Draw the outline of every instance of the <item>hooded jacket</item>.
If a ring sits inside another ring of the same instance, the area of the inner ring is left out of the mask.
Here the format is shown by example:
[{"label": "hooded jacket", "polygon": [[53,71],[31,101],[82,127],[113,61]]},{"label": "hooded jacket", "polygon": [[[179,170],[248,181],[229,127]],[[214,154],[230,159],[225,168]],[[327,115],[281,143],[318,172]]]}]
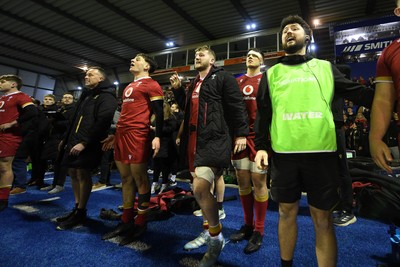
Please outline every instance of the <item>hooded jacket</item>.
[{"label": "hooded jacket", "polygon": [[230,163],[233,137],[246,137],[249,131],[248,126],[248,119],[243,98],[235,78],[221,68],[213,67],[203,81],[199,93],[199,104],[197,129],[195,129],[188,124],[191,110],[191,99],[194,88],[199,79],[199,75],[190,86],[186,95],[183,87],[173,90],[178,105],[185,108],[184,127],[180,148],[183,161],[180,165],[183,169],[188,169],[187,154],[188,137],[191,131],[197,131],[196,149],[196,153],[194,161],[194,166],[204,166],[221,168],[228,167]]},{"label": "hooded jacket", "polygon": [[64,141],[66,151],[70,151],[72,147],[79,143],[83,143],[85,146],[85,150],[97,147],[101,147],[100,141],[104,140],[107,136],[113,117],[115,111],[117,107],[117,101],[114,88],[102,87],[103,82],[99,84],[99,86],[93,89],[84,91],[76,105],[74,115],[70,117],[70,122]]}]

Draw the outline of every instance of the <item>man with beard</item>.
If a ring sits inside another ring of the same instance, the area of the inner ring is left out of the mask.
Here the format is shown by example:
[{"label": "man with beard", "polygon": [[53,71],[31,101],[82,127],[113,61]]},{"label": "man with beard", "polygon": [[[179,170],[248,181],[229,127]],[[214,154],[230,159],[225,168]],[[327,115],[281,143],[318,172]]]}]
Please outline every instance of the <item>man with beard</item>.
[{"label": "man with beard", "polygon": [[65,150],[62,164],[69,168],[68,171],[71,178],[72,186],[75,199],[75,207],[72,212],[63,217],[57,218],[57,230],[62,230],[69,229],[84,223],[86,219],[86,206],[89,199],[92,187],[92,181],[91,176],[92,170],[98,167],[100,163],[102,152],[102,141],[106,138],[111,124],[114,113],[117,107],[117,101],[114,89],[111,88],[104,69],[97,67],[90,67],[87,71],[85,77],[85,89],[76,105],[76,109],[70,121],[69,127],[63,140],[60,145]]},{"label": "man with beard", "polygon": [[201,208],[205,221],[203,225],[204,229],[208,229],[209,236],[207,237],[208,249],[201,261],[199,266],[213,266],[216,262],[225,243],[221,232],[222,228],[219,218],[217,203],[214,197],[210,192],[211,187],[215,179],[221,176],[223,169],[229,167],[232,148],[232,142],[231,133],[235,138],[234,154],[246,149],[246,138],[248,134],[247,115],[240,90],[234,77],[221,69],[214,66],[215,60],[215,54],[207,45],[195,49],[195,68],[199,73],[186,94],[177,74],[172,75],[170,80],[176,100],[180,107],[185,107],[184,126],[180,146],[182,158],[185,162],[182,166],[190,171],[193,177],[194,195]]},{"label": "man with beard", "polygon": [[337,247],[331,211],[339,201],[339,185],[338,162],[335,127],[331,108],[331,104],[334,94],[338,94],[361,105],[370,106],[373,96],[373,91],[368,91],[361,85],[346,79],[337,68],[327,61],[315,59],[306,54],[306,49],[311,39],[312,32],[308,24],[298,16],[288,16],[282,20],[281,27],[282,42],[285,56],[279,59],[279,63],[270,68],[263,76],[257,97],[256,136],[255,143],[257,152],[255,160],[257,167],[261,169],[266,169],[268,164],[268,156],[267,152],[272,146],[271,167],[271,195],[273,200],[279,203],[279,218],[278,233],[282,266],[292,266],[294,253],[297,237],[297,224],[296,220],[302,191],[307,193],[307,198],[314,227],[316,239],[315,243],[318,266],[336,266],[337,258]]}]

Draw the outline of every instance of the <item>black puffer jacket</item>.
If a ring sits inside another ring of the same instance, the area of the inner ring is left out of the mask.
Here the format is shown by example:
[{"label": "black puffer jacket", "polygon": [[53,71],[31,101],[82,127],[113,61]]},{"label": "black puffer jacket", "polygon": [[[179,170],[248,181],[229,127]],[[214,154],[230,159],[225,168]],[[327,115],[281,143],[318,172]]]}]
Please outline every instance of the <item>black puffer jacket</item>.
[{"label": "black puffer jacket", "polygon": [[66,144],[65,148],[66,152],[70,151],[72,147],[79,143],[84,143],[85,147],[84,152],[95,151],[102,147],[100,141],[104,140],[107,136],[113,117],[115,111],[117,107],[117,101],[114,88],[101,87],[102,83],[98,87],[83,92],[79,100],[76,105],[75,112],[71,118],[69,127],[64,138],[64,144]]},{"label": "black puffer jacket", "polygon": [[[197,132],[196,151],[194,166],[204,166],[221,168],[229,166],[230,162],[232,147],[232,137],[244,137],[248,135],[248,119],[243,98],[235,78],[221,68],[213,67],[203,81],[201,87],[199,95],[199,104]],[[188,125],[191,108],[191,98],[194,87],[199,78],[198,76],[190,87],[186,97],[185,91],[183,87],[173,91],[179,107],[185,107],[184,130],[182,135],[180,148],[183,161],[180,165],[180,168],[188,169],[187,154],[188,134],[194,129]]]}]

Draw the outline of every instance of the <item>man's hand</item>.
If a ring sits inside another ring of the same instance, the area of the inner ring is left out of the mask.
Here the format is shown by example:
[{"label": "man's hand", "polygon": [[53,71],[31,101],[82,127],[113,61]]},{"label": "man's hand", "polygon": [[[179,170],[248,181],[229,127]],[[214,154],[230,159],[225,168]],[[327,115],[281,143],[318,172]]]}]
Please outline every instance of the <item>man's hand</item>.
[{"label": "man's hand", "polygon": [[393,160],[393,156],[392,158],[391,152],[387,145],[381,140],[377,140],[373,139],[370,138],[369,143],[370,141],[370,150],[371,156],[374,162],[382,169],[388,172],[388,173],[392,173],[392,170],[388,164],[388,162],[394,161]]},{"label": "man's hand", "polygon": [[82,151],[85,149],[85,145],[81,143],[76,144],[74,147],[71,148],[70,153],[71,155],[78,156],[81,152]]},{"label": "man's hand", "polygon": [[266,170],[268,167],[268,156],[267,151],[263,150],[258,150],[255,157],[255,163],[257,168],[262,170]]},{"label": "man's hand", "polygon": [[104,145],[102,145],[102,149],[103,151],[107,151],[113,149],[114,145],[115,137],[114,135],[107,135],[109,136],[100,142]]},{"label": "man's hand", "polygon": [[235,140],[234,154],[238,153],[244,150],[245,148],[246,150],[246,145],[247,141],[246,137],[237,137]]},{"label": "man's hand", "polygon": [[160,139],[159,137],[155,137],[152,142],[152,148],[154,151],[153,157],[154,157],[158,154],[160,147]]},{"label": "man's hand", "polygon": [[13,127],[13,126],[17,124],[17,123],[15,120],[14,122],[6,123],[0,125],[0,131],[4,131],[8,129]]},{"label": "man's hand", "polygon": [[169,80],[170,80],[171,86],[175,89],[179,89],[177,88],[181,87],[181,82],[178,75],[176,71],[175,72],[175,73],[171,76]]}]

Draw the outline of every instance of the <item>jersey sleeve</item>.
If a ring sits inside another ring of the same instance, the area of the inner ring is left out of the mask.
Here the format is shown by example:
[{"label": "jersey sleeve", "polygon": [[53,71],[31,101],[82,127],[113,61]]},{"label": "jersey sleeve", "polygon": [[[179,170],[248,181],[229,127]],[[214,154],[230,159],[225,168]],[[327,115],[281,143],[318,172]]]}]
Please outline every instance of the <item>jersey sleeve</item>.
[{"label": "jersey sleeve", "polygon": [[162,100],[163,100],[163,92],[161,86],[157,83],[159,82],[153,81],[150,85],[149,87],[148,94],[151,101]]},{"label": "jersey sleeve", "polygon": [[392,74],[390,68],[387,64],[386,59],[387,49],[385,49],[382,53],[377,62],[377,66],[376,77],[375,81],[378,82],[393,82],[392,78]]}]

